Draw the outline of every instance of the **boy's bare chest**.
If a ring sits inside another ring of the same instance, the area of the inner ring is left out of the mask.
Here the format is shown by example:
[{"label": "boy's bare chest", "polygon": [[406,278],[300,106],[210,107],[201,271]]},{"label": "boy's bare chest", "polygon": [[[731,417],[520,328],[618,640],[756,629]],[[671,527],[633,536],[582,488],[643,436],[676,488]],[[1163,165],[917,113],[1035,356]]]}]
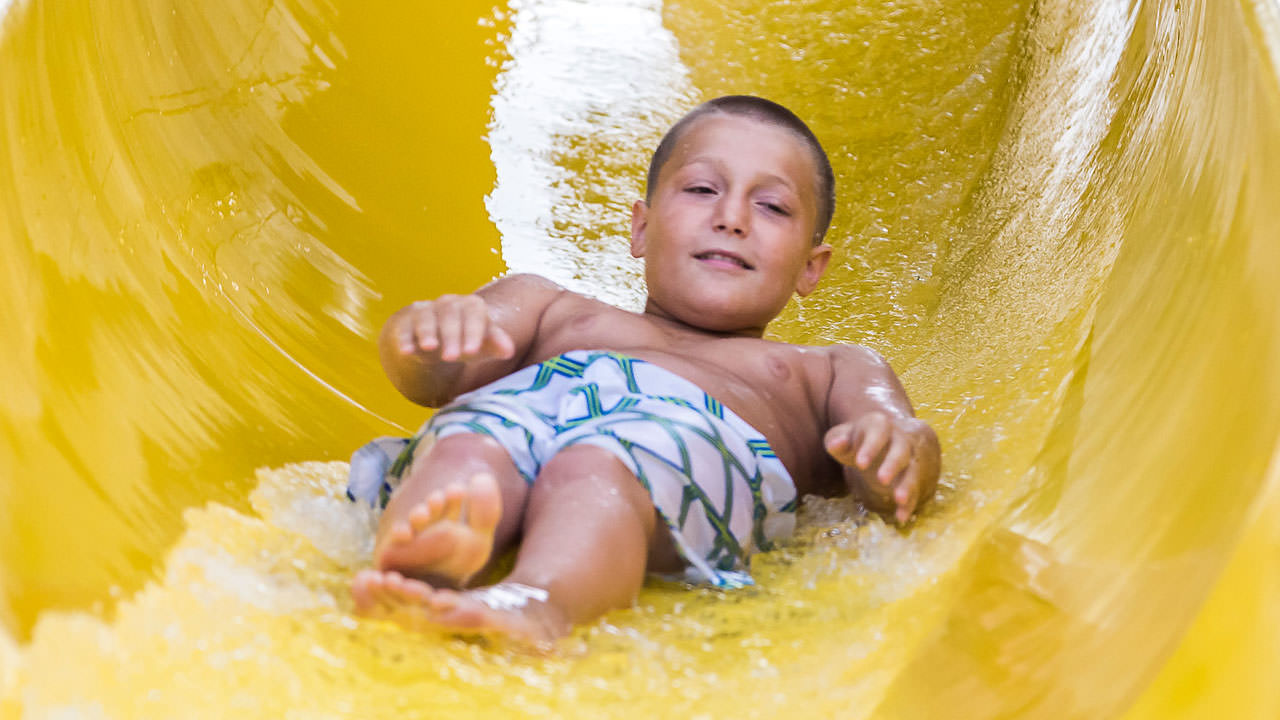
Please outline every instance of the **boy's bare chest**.
[{"label": "boy's bare chest", "polygon": [[757,400],[761,392],[780,387],[795,391],[807,375],[801,348],[755,338],[723,337],[674,328],[646,316],[611,310],[554,318],[541,329],[533,350],[539,360],[572,350],[599,349],[619,352],[648,360],[686,378],[727,403],[726,396],[737,397],[744,401]]}]

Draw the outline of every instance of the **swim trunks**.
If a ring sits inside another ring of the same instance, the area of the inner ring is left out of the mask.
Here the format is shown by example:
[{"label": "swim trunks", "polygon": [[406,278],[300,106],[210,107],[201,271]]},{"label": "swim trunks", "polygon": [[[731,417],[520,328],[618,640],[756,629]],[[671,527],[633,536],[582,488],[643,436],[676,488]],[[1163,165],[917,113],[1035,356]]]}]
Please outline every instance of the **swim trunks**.
[{"label": "swim trunks", "polygon": [[796,491],[789,474],[761,434],[690,381],[643,360],[605,351],[573,351],[525,368],[460,397],[437,412],[412,439],[380,438],[353,455],[348,496],[384,507],[392,489],[418,453],[440,438],[465,432],[491,436],[505,448],[525,481],[533,484],[543,464],[563,448],[583,443],[609,450],[625,464],[651,496],[688,567],[685,579],[726,588],[752,584],[744,566],[750,553],[773,548],[773,540],[791,534],[795,524]]}]

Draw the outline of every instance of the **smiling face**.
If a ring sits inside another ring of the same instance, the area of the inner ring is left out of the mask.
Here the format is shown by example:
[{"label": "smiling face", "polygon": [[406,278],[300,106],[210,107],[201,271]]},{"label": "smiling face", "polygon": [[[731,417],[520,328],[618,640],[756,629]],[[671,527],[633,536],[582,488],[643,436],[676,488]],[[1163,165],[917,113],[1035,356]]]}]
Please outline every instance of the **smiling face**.
[{"label": "smiling face", "polygon": [[714,113],[699,118],[686,130],[660,172],[649,204],[638,200],[633,208],[631,254],[645,258],[648,293],[645,312],[711,332],[759,336],[795,292],[805,296],[815,288],[831,254],[830,245],[812,245],[818,215],[816,163],[806,145],[789,130],[744,116]]}]

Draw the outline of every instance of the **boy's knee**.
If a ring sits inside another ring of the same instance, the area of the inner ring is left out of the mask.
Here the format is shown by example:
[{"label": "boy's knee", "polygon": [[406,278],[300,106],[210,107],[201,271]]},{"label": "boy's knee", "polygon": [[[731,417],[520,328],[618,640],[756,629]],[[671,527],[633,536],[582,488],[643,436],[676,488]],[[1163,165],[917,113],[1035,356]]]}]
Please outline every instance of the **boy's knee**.
[{"label": "boy's knee", "polygon": [[561,449],[544,464],[539,474],[539,481],[545,477],[555,483],[572,483],[598,479],[612,480],[629,478],[631,482],[635,482],[634,476],[626,465],[613,453],[603,448],[590,444],[580,443]]},{"label": "boy's knee", "polygon": [[597,446],[583,443],[564,448],[558,452],[544,464],[533,487],[534,491],[553,492],[571,491],[592,495],[603,492],[611,494],[652,511],[652,500],[626,464],[612,452]]}]

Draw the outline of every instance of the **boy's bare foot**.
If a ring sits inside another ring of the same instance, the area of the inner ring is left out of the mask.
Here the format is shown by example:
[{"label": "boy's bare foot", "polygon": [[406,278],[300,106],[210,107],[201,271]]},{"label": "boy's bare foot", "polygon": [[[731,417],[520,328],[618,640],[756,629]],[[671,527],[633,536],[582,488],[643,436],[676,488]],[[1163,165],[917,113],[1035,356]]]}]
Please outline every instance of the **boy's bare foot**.
[{"label": "boy's bare foot", "polygon": [[391,571],[366,570],[358,573],[351,586],[358,615],[389,620],[411,630],[439,630],[501,636],[533,646],[545,645],[568,633],[569,625],[560,612],[547,602],[547,594],[544,590],[514,583],[505,583],[464,591],[434,588],[426,583]]},{"label": "boy's bare foot", "polygon": [[501,497],[495,478],[486,472],[470,477],[466,484],[454,484],[432,492],[421,502],[410,508],[406,515],[394,521],[379,541],[374,553],[374,564],[379,570],[396,572],[447,587],[461,587],[488,562],[493,547],[494,535],[501,513]]}]

